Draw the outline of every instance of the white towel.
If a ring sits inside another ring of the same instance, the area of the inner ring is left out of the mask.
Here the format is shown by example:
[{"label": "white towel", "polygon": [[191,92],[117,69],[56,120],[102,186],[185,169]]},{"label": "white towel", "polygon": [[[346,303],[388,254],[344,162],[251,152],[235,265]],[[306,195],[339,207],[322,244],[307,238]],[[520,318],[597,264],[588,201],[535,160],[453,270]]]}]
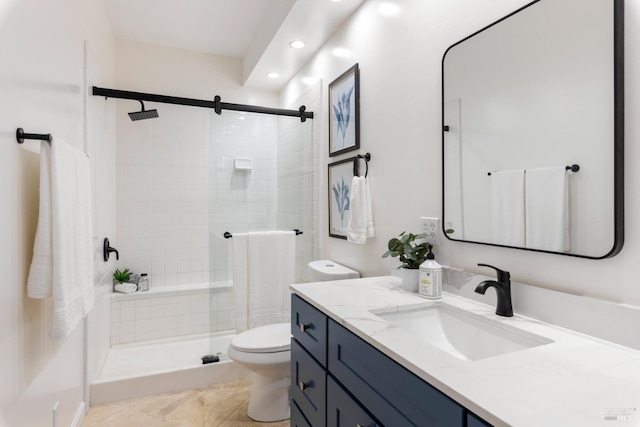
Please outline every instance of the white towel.
[{"label": "white towel", "polygon": [[511,171],[503,171],[493,172],[491,176],[492,222],[492,233],[493,243],[501,245],[523,247],[525,244],[525,197],[524,192],[525,186],[524,182],[525,178],[525,174],[524,170],[513,170]]},{"label": "white towel", "polygon": [[290,296],[289,285],[295,281],[295,232],[291,231],[269,231],[271,232],[233,233],[233,284],[236,332],[240,333],[245,330],[268,324],[290,322]]},{"label": "white towel", "polygon": [[563,252],[570,249],[567,174],[565,167],[558,167],[527,169],[525,189],[526,197],[526,248],[545,250],[557,252]]},{"label": "white towel", "polygon": [[368,178],[364,177],[354,176],[352,181],[351,190],[349,216],[347,234],[347,241],[359,244],[366,244],[366,239],[374,236],[374,228],[372,214],[371,201]]},{"label": "white towel", "polygon": [[40,174],[40,198],[39,215],[32,261],[29,274],[27,292],[29,297],[36,298],[53,297],[53,314],[50,335],[53,339],[61,340],[68,336],[78,323],[93,307],[93,264],[91,186],[89,161],[85,154],[57,138],[50,143],[45,142],[41,144]]}]

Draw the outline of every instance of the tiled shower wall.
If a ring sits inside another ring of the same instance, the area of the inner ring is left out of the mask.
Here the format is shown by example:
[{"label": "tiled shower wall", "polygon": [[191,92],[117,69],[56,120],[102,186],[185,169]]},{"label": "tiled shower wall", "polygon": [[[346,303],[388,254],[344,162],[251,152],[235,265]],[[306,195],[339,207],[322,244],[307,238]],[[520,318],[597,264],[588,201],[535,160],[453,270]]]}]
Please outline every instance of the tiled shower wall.
[{"label": "tiled shower wall", "polygon": [[[207,169],[208,180],[211,184],[211,202],[208,225],[209,233],[209,244],[212,251],[211,264],[215,282],[231,280],[231,240],[223,238],[224,231],[240,233],[275,229],[277,212],[277,131],[278,123],[276,117],[262,114],[250,114],[224,111],[222,116],[211,118],[211,133],[213,140],[210,146],[211,167]],[[250,159],[252,166],[251,170],[235,169],[234,164],[236,158]]]},{"label": "tiled shower wall", "polygon": [[[118,101],[117,146],[117,233],[111,244],[120,251],[119,268],[128,268],[137,273],[149,273],[152,287],[197,284],[230,280],[229,250],[231,242],[221,236],[225,231],[240,232],[275,228],[277,179],[276,170],[277,120],[271,116],[225,112],[218,117],[209,109],[148,103],[147,109],[158,108],[160,118],[134,122],[130,121],[126,113],[137,108],[129,102]],[[236,157],[252,158],[253,170],[236,170],[233,163]]]},{"label": "tiled shower wall", "polygon": [[277,225],[279,229],[300,229],[304,233],[296,238],[296,282],[309,281],[307,264],[320,256],[320,240],[317,235],[319,228],[319,207],[320,157],[319,146],[322,117],[321,111],[322,81],[317,81],[287,108],[296,109],[305,104],[307,111],[314,111],[314,119],[301,123],[299,119],[287,118],[279,118],[278,127],[278,148],[277,152],[278,166],[278,208]]},{"label": "tiled shower wall", "polygon": [[[239,232],[276,229],[277,208],[277,118],[273,116],[227,112],[218,117],[211,110],[147,103],[146,109],[158,108],[159,118],[131,123],[126,113],[137,108],[129,102],[118,101],[116,190],[117,196],[117,233],[111,244],[121,252],[117,268],[150,274],[152,291],[142,299],[122,300],[119,295],[112,305],[111,340],[112,344],[232,329],[232,292],[229,286],[231,279],[231,241],[223,238],[224,231]],[[210,282],[219,286],[211,292],[177,296],[152,294],[155,289],[185,289],[206,287]],[[251,158],[252,170],[239,170],[234,167],[235,158]]]}]

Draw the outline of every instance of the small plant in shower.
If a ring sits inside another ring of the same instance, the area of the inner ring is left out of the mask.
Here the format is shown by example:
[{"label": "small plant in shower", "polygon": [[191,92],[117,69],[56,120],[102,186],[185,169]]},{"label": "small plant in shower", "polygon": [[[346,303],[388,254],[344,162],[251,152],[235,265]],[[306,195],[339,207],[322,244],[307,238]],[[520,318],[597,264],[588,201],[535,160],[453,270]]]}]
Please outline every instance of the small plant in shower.
[{"label": "small plant in shower", "polygon": [[426,233],[423,233],[415,235],[411,233],[406,234],[404,231],[399,236],[399,238],[393,238],[388,241],[388,251],[382,255],[383,258],[390,257],[398,257],[402,264],[397,268],[418,269],[421,263],[426,261],[429,250],[429,243],[425,242],[418,244],[414,240],[426,238]]},{"label": "small plant in shower", "polygon": [[120,269],[116,269],[113,275],[113,279],[120,284],[124,283],[128,283],[130,279],[132,273],[127,269],[123,271],[118,270]]},{"label": "small plant in shower", "polygon": [[355,85],[352,85],[349,90],[346,91],[339,95],[337,100],[338,102],[332,106],[337,122],[337,131],[341,134],[343,143],[342,145],[344,146],[344,142],[346,135],[347,129],[350,123],[351,119],[351,97],[355,89]]},{"label": "small plant in shower", "polygon": [[341,229],[344,229],[344,218],[346,213],[349,209],[350,205],[350,188],[349,184],[345,183],[344,178],[345,177],[341,177],[341,181],[336,183],[332,185],[332,189],[341,221]]}]

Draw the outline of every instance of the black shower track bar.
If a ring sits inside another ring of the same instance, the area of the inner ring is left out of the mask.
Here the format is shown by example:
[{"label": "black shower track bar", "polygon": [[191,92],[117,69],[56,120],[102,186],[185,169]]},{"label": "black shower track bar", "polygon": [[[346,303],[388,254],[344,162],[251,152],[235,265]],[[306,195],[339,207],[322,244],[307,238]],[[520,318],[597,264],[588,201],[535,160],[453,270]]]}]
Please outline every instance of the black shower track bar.
[{"label": "black shower track bar", "polygon": [[294,117],[300,118],[301,122],[314,118],[314,113],[306,111],[306,107],[302,106],[297,110],[282,109],[249,105],[221,102],[221,97],[216,95],[213,101],[145,93],[104,88],[93,86],[92,93],[95,96],[103,96],[107,98],[127,99],[131,100],[164,103],[168,104],[192,106],[213,109],[219,116],[222,110],[228,110],[255,113],[276,115]]}]

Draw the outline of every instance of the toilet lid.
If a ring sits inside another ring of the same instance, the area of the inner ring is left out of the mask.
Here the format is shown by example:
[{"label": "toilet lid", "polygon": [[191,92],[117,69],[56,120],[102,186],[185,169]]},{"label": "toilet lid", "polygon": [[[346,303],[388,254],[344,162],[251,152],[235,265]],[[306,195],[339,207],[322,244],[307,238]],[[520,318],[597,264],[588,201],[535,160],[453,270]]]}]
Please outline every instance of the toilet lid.
[{"label": "toilet lid", "polygon": [[246,352],[259,353],[278,352],[290,350],[291,335],[290,331],[291,327],[290,323],[281,323],[257,327],[241,333],[234,337],[231,342],[231,346],[238,350]]}]

